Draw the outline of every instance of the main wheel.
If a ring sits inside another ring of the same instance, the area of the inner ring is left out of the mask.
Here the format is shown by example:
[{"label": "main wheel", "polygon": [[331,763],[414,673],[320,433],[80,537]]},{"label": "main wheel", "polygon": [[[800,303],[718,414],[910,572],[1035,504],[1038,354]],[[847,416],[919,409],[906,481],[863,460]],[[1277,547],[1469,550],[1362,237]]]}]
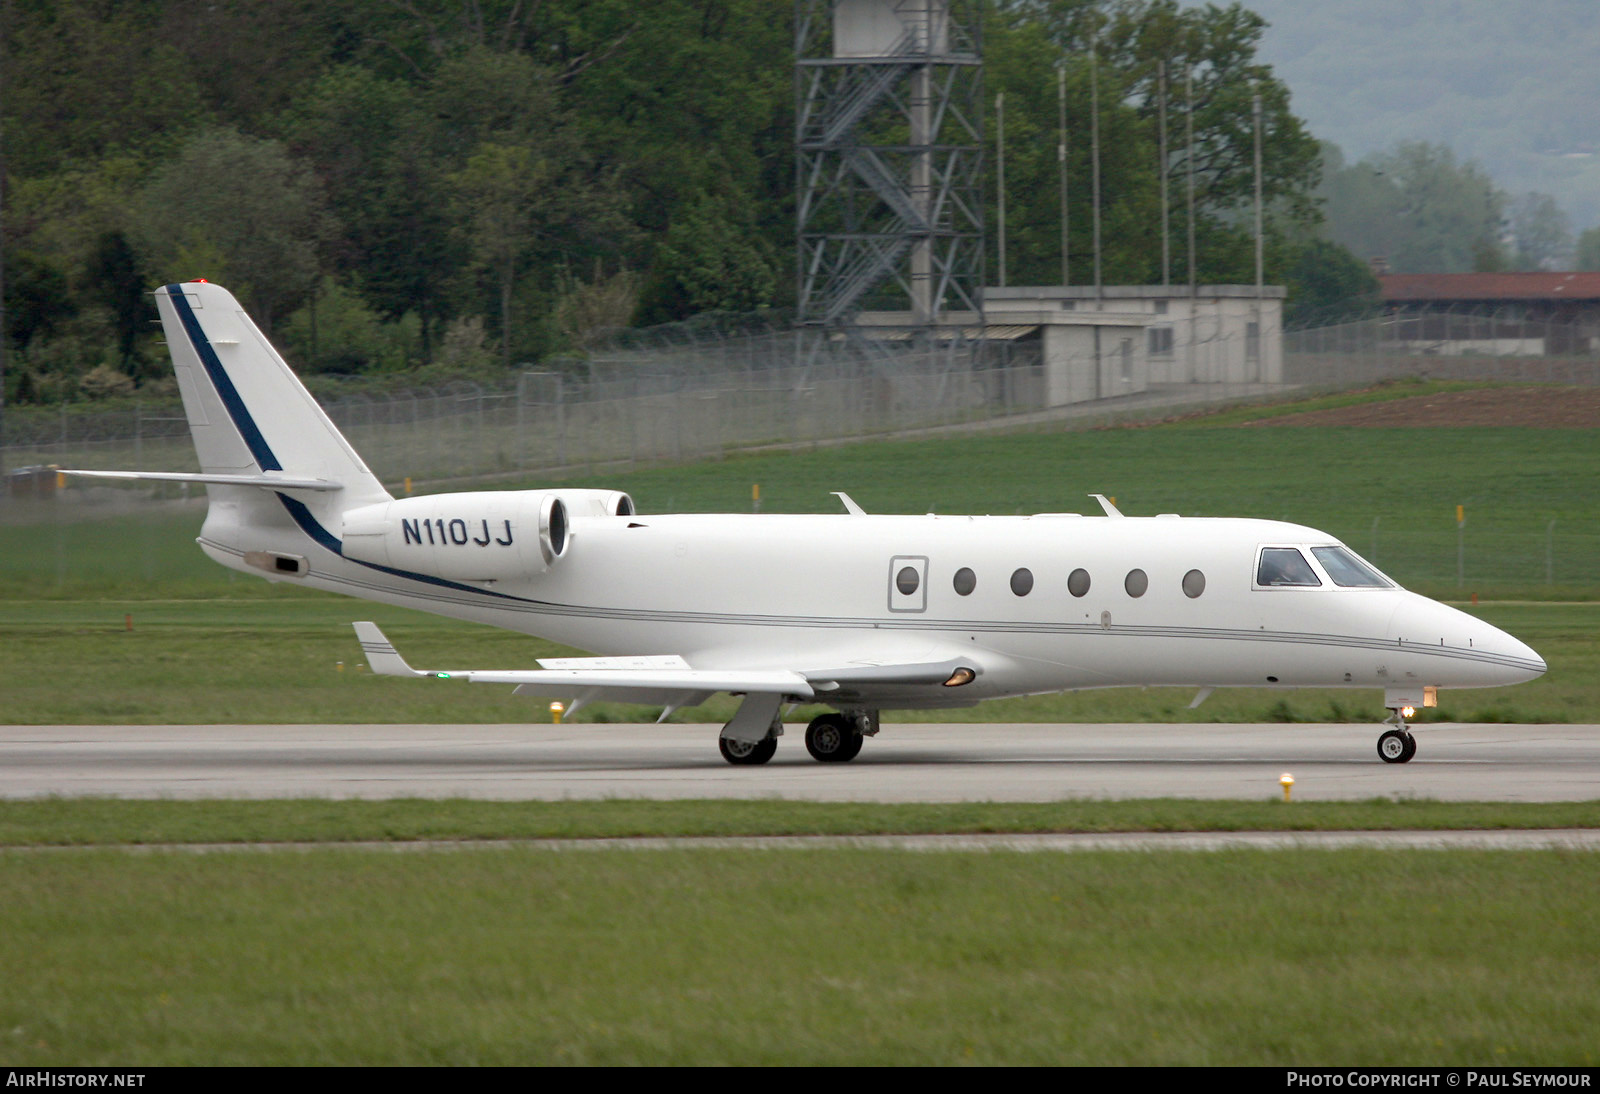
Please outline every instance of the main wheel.
[{"label": "main wheel", "polygon": [[1416,743],[1413,736],[1407,730],[1391,729],[1382,734],[1378,740],[1377,749],[1380,758],[1387,763],[1405,763],[1412,759],[1416,752]]},{"label": "main wheel", "polygon": [[736,765],[759,765],[768,762],[776,752],[777,738],[770,735],[758,742],[749,742],[719,736],[719,749],[723,757],[728,763]]},{"label": "main wheel", "polygon": [[807,728],[805,736],[806,749],[818,762],[847,762],[859,754],[863,741],[852,720],[840,714],[826,714],[813,719]]}]

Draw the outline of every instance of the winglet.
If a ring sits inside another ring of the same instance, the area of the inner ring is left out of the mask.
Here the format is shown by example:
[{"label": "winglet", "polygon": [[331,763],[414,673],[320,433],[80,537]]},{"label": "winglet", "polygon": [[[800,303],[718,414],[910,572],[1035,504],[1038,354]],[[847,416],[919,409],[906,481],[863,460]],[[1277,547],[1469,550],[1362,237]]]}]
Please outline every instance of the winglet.
[{"label": "winglet", "polygon": [[373,674],[409,677],[426,677],[434,674],[413,670],[398,653],[394,646],[382,633],[374,622],[364,621],[353,624]]},{"label": "winglet", "polygon": [[850,515],[865,515],[865,511],[846,493],[842,491],[833,491],[834,496],[838,497]]}]

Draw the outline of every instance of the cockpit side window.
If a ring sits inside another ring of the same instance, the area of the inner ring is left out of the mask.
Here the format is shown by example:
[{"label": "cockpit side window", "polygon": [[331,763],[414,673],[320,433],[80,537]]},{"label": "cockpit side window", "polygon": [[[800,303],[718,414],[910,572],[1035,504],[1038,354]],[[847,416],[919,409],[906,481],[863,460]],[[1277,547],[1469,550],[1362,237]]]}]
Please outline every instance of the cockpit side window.
[{"label": "cockpit side window", "polygon": [[1352,552],[1341,546],[1312,547],[1312,552],[1332,581],[1340,587],[1366,587],[1389,588],[1393,585]]},{"label": "cockpit side window", "polygon": [[1258,586],[1271,587],[1320,587],[1320,581],[1305,558],[1298,549],[1286,547],[1266,547],[1261,551],[1256,582]]}]

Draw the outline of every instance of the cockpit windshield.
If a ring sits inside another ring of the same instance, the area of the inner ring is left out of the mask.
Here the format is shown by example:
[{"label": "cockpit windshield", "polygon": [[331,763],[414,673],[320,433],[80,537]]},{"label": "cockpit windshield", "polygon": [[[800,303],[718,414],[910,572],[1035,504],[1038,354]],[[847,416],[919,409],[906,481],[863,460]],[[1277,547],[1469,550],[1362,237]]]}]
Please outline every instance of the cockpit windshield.
[{"label": "cockpit windshield", "polygon": [[1305,558],[1298,549],[1290,547],[1268,547],[1262,549],[1258,566],[1257,585],[1268,587],[1316,587],[1322,584]]},{"label": "cockpit windshield", "polygon": [[1365,587],[1390,588],[1393,584],[1385,579],[1351,551],[1341,546],[1312,547],[1312,552],[1334,583],[1341,587]]}]

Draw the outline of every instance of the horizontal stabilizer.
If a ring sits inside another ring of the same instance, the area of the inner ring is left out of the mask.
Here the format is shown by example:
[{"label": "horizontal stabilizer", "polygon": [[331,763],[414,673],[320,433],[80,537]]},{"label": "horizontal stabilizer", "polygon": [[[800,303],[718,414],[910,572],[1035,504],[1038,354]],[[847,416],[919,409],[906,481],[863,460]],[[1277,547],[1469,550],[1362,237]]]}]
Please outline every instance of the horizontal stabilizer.
[{"label": "horizontal stabilizer", "polygon": [[257,475],[235,475],[215,473],[170,473],[60,469],[61,474],[90,478],[127,481],[159,481],[257,487],[268,489],[295,489],[319,491],[332,491],[342,489],[341,483],[323,479],[296,478],[287,476],[265,474]]}]

